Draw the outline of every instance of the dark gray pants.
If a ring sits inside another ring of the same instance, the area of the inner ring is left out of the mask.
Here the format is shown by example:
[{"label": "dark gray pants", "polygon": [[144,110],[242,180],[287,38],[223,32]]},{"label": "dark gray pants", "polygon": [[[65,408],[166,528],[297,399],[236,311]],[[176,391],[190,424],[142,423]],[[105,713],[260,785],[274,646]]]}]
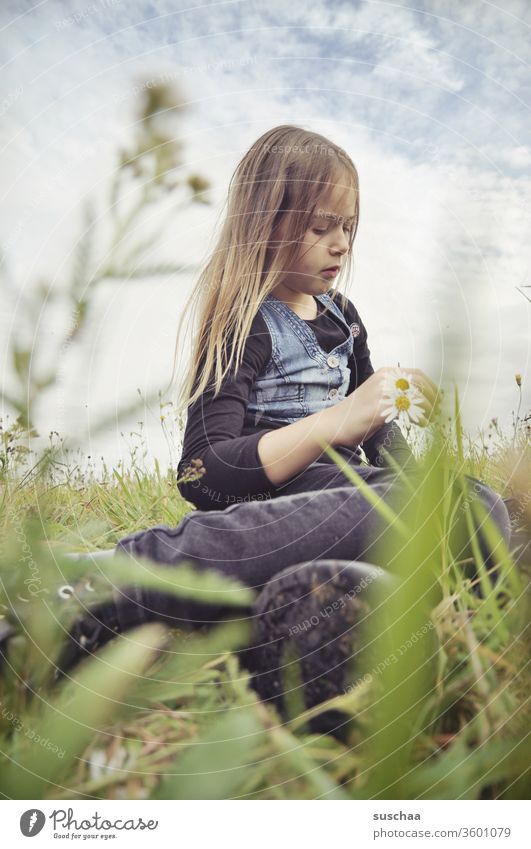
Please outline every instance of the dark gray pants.
[{"label": "dark gray pants", "polygon": [[[281,489],[282,493],[269,500],[241,502],[218,511],[193,511],[186,515],[176,529],[161,525],[128,536],[119,541],[116,551],[170,565],[189,559],[200,569],[214,568],[258,590],[277,573],[288,566],[309,561],[337,559],[348,561],[360,560],[373,563],[392,572],[392,563],[378,562],[381,537],[392,543],[396,534],[330,459],[326,457],[317,461]],[[355,470],[383,500],[399,509],[404,490],[395,473],[389,469],[355,465]],[[480,481],[469,477],[471,498],[480,498],[509,546],[511,529],[508,510],[501,497]],[[489,551],[479,529],[478,540],[489,565]],[[454,553],[461,559],[471,556],[470,547]],[[465,523],[464,511],[458,510],[459,522]]]}]

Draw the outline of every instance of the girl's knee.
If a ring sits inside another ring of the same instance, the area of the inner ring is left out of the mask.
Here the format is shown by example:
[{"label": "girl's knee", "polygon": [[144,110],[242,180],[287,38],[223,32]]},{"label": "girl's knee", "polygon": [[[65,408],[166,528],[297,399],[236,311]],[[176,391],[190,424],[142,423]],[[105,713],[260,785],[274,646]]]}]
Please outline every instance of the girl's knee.
[{"label": "girl's knee", "polygon": [[[501,533],[507,545],[510,545],[511,535],[511,521],[509,512],[503,498],[489,486],[483,482],[470,476],[466,476],[469,484],[469,498],[480,500],[484,507],[488,516],[492,519]],[[480,517],[479,522],[483,523]]]}]

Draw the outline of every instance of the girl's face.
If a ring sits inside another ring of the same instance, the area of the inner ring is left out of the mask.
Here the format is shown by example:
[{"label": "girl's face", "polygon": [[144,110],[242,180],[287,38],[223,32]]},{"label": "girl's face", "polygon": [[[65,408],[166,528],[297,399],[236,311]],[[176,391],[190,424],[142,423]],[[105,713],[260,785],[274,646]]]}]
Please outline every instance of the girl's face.
[{"label": "girl's face", "polygon": [[[330,289],[349,250],[352,231],[355,225],[355,211],[356,191],[339,186],[333,188],[318,205],[309,226],[299,244],[299,250],[296,258],[289,268],[284,269],[280,282],[275,289],[275,294],[279,296],[307,295],[312,296],[324,293]],[[279,238],[289,240],[289,234],[283,232]],[[325,271],[332,267],[336,267],[336,273]]]}]

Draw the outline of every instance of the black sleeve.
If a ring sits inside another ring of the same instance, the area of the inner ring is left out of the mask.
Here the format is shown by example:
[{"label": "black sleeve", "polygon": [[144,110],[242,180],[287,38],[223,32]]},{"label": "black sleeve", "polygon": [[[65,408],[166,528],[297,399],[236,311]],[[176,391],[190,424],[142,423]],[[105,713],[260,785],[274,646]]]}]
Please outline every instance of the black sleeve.
[{"label": "black sleeve", "polygon": [[[415,457],[397,422],[393,421],[384,425],[361,444],[370,463],[375,466],[386,467],[390,466],[380,449],[386,449],[402,468],[410,468],[416,465]],[[350,326],[355,325],[353,354],[349,362],[351,376],[347,395],[349,395],[375,372],[371,362],[367,331],[357,310],[350,300],[343,296],[339,303]]]},{"label": "black sleeve", "polygon": [[195,480],[178,483],[178,488],[182,496],[201,510],[223,509],[230,504],[245,500],[258,500],[270,498],[275,491],[264,470],[257,453],[257,442],[270,427],[243,436],[245,415],[250,391],[256,375],[264,368],[271,354],[271,338],[263,318],[257,313],[245,344],[242,362],[236,372],[231,368],[224,380],[219,394],[215,397],[213,388],[208,387],[189,408],[178,474],[181,478],[193,459],[200,459],[206,471],[203,475]]}]

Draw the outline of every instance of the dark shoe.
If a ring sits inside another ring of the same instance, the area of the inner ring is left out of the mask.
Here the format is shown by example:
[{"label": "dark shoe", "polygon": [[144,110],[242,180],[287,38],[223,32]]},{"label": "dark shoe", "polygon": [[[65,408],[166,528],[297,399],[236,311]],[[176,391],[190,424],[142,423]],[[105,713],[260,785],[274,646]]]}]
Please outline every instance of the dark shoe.
[{"label": "dark shoe", "polygon": [[55,677],[59,678],[68,673],[82,658],[92,654],[118,635],[144,622],[139,613],[138,606],[131,601],[127,604],[118,604],[112,600],[90,609],[77,620],[69,632],[58,661]]},{"label": "dark shoe", "polygon": [[[87,589],[87,581],[80,581],[76,587],[64,585],[57,590],[58,596],[65,599],[65,604],[74,593],[86,605],[86,612],[78,618],[70,631],[60,656],[56,678],[65,674],[84,657],[93,653],[119,634],[146,623],[159,622],[180,630],[207,628],[235,614],[235,608],[209,602],[193,601],[162,592],[133,586],[115,587],[112,592],[112,598],[106,602],[95,605]],[[86,554],[71,554],[66,556],[72,559],[95,560],[99,571],[101,561],[115,556],[117,548],[105,551]],[[238,607],[238,614],[245,616],[246,611]],[[246,612],[251,612],[250,604]]]},{"label": "dark shoe", "polygon": [[5,660],[5,654],[9,639],[15,635],[15,630],[11,624],[5,619],[0,619],[0,667]]},{"label": "dark shoe", "polygon": [[85,655],[91,654],[116,636],[142,624],[153,622],[161,622],[171,628],[187,631],[201,629],[206,630],[229,617],[250,615],[251,607],[245,610],[211,602],[199,602],[181,598],[161,592],[132,587],[114,589],[112,600],[91,609],[77,620],[70,632],[59,661],[57,677],[67,672]]},{"label": "dark shoe", "polygon": [[[359,627],[371,612],[375,586],[385,580],[392,587],[392,579],[383,569],[368,563],[337,560],[325,560],[299,564],[283,570],[266,585],[254,606],[254,635],[252,647],[240,653],[242,662],[253,675],[251,684],[263,701],[274,704],[283,720],[290,720],[288,703],[298,703],[297,713],[341,694],[358,678],[363,649]],[[336,710],[330,710],[309,721],[309,729],[313,732],[335,732],[345,721],[345,715]]]},{"label": "dark shoe", "polygon": [[[58,666],[55,671],[55,679],[68,671],[84,656],[91,653],[114,637],[121,631],[140,623],[137,606],[131,601],[126,604],[116,604],[113,599],[97,605],[94,604],[94,591],[89,578],[80,579],[76,577],[71,583],[64,583],[57,586],[55,601],[60,618],[61,606],[65,605],[65,615],[67,606],[72,603],[73,596],[85,606],[86,613],[79,616],[72,627],[61,650]],[[4,617],[0,622],[0,665],[5,661],[10,639],[16,636],[19,631]],[[65,556],[72,559],[103,559],[113,552],[98,552],[94,554],[79,555],[75,554]]]}]

